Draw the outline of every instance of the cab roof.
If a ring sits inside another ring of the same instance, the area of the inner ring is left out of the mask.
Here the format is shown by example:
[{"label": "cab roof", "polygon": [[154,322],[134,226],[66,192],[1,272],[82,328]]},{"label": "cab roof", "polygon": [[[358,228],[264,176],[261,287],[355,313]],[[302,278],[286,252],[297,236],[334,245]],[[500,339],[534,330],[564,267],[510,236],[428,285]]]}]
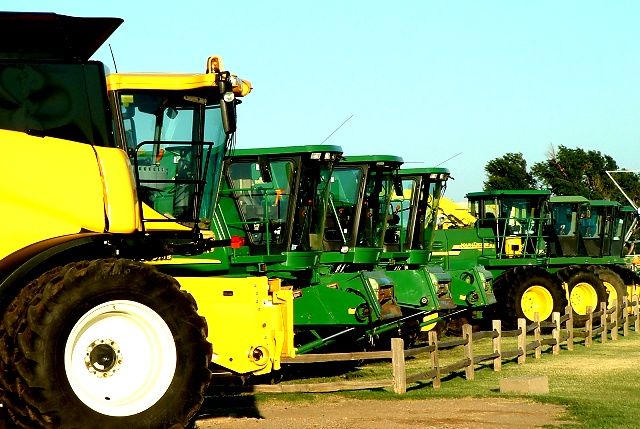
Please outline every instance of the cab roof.
[{"label": "cab roof", "polygon": [[467,194],[467,199],[480,199],[490,197],[529,197],[536,196],[547,197],[551,195],[551,192],[548,190],[491,190],[487,191],[473,192]]},{"label": "cab roof", "polygon": [[232,157],[248,156],[271,155],[277,156],[278,155],[293,155],[300,154],[323,153],[340,153],[344,152],[340,146],[328,145],[302,145],[300,146],[293,146],[271,147],[260,148],[238,149],[234,149],[228,154]]},{"label": "cab roof", "polygon": [[87,61],[123,22],[121,18],[83,17],[76,17],[46,12],[0,12],[0,59],[10,59],[60,61]]},{"label": "cab roof", "polygon": [[404,161],[402,157],[391,155],[371,155],[351,156],[347,155],[341,160],[339,164],[345,165],[352,164],[366,164],[374,166],[382,167],[395,168],[400,168]]},{"label": "cab roof", "polygon": [[449,177],[450,173],[450,170],[446,168],[440,167],[422,167],[418,168],[404,168],[399,171],[400,174],[404,176],[407,175],[423,176],[424,175],[439,174],[437,175],[443,174]]}]

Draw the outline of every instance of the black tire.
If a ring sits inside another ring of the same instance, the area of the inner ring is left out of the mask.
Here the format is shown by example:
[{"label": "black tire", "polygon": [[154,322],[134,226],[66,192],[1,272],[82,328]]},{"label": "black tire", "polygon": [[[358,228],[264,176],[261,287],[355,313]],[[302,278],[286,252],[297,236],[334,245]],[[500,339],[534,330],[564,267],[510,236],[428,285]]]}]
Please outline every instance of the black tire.
[{"label": "black tire", "polygon": [[[597,275],[586,267],[578,269],[572,266],[558,273],[559,278],[566,279],[567,291],[569,298],[569,302],[573,310],[573,325],[576,327],[584,327],[586,322],[589,318],[586,312],[586,307],[591,306],[593,312],[599,311],[601,302],[607,302],[607,296],[604,284]],[[583,289],[586,293],[581,293],[579,289]]]},{"label": "black tire", "polygon": [[541,308],[540,321],[550,320],[553,312],[558,312],[562,314],[566,305],[566,299],[559,281],[549,273],[541,269],[525,267],[518,267],[504,272],[494,282],[494,291],[498,302],[494,306],[502,321],[503,329],[517,329],[517,319],[522,318],[527,319],[527,323],[533,321],[532,309],[535,309],[535,305],[527,306],[529,299],[533,292],[537,291],[545,297],[542,303],[546,309]]},{"label": "black tire", "polygon": [[[617,307],[618,311],[618,316],[622,318],[623,301],[624,297],[627,297],[628,293],[625,283],[621,276],[610,268],[603,266],[594,266],[589,269],[594,272],[602,282],[605,287],[605,291],[607,298],[605,302],[607,302],[607,308],[611,308],[614,303]],[[615,292],[615,298],[611,297],[612,292]]]},{"label": "black tire", "polygon": [[210,379],[211,345],[206,341],[207,329],[205,320],[197,314],[195,301],[188,293],[181,291],[175,279],[159,272],[152,266],[134,261],[110,259],[73,263],[46,273],[28,285],[13,302],[3,317],[3,329],[0,333],[0,363],[7,372],[0,381],[3,392],[3,402],[12,419],[21,427],[38,428],[141,428],[186,427],[201,405]]}]

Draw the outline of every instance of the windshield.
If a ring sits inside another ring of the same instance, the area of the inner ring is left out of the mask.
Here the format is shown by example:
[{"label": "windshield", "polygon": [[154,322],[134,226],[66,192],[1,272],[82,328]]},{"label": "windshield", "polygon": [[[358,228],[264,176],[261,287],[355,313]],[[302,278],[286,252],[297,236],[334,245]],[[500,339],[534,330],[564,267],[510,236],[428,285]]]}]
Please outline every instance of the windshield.
[{"label": "windshield", "polygon": [[376,171],[370,171],[367,178],[358,234],[357,246],[362,247],[383,247],[383,241],[386,228],[387,211],[392,187],[392,183],[390,174],[386,172]]},{"label": "windshield", "polygon": [[390,245],[399,245],[396,247],[392,249],[403,251],[409,237],[407,233],[410,226],[411,216],[413,212],[412,207],[413,200],[412,198],[415,194],[417,185],[415,180],[411,179],[402,179],[403,195],[397,195],[394,189],[391,195],[391,202],[388,209],[386,218],[387,224],[387,229],[385,233],[385,245],[389,248]]},{"label": "windshield", "polygon": [[[424,186],[421,192],[419,216],[424,216],[416,224],[416,230],[413,239],[414,244],[411,248],[416,249],[423,248],[432,249],[435,238],[435,231],[438,226],[438,222],[441,220],[438,215],[437,210],[440,204],[445,182],[440,180],[434,182],[430,180]],[[419,233],[423,230],[424,234]]]},{"label": "windshield", "polygon": [[291,249],[303,251],[322,251],[322,235],[326,217],[327,200],[329,189],[329,182],[331,177],[332,163],[321,161],[303,164],[298,195],[298,202],[296,206],[296,217],[294,221],[294,226]]},{"label": "windshield", "polygon": [[[192,198],[198,186],[204,186],[199,214],[200,228],[208,229],[215,205],[226,140],[217,98],[213,104],[201,97],[186,95],[181,91],[141,91],[137,92],[118,93],[117,97],[122,117],[122,131],[130,157],[135,157],[141,182],[153,180],[158,182],[143,184],[139,198],[158,212],[169,218],[193,217],[193,212],[199,203]],[[204,175],[199,179],[205,181],[204,185],[196,183],[199,175]]]},{"label": "windshield", "polygon": [[325,222],[324,238],[328,241],[336,241],[345,244],[351,241],[353,234],[356,229],[354,223],[357,218],[356,212],[363,174],[362,168],[355,167],[353,168],[344,168],[334,169],[330,182],[330,190],[328,210]]},{"label": "windshield", "polygon": [[281,244],[285,241],[285,231],[290,203],[291,189],[294,178],[294,162],[290,160],[277,160],[269,162],[271,179],[265,182],[261,170],[259,162],[251,161],[235,161],[230,164],[228,171],[229,179],[237,202],[237,206],[248,231],[251,242],[258,245]]}]

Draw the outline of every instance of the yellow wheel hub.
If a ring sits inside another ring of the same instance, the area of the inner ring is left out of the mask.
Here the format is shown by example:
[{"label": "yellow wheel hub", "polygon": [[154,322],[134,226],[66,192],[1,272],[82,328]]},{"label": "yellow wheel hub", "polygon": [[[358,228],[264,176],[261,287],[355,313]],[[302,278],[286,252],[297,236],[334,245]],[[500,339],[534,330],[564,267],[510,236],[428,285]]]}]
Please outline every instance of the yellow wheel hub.
[{"label": "yellow wheel hub", "polygon": [[550,316],[553,310],[553,299],[551,294],[545,287],[539,286],[530,286],[523,294],[521,300],[521,308],[526,318],[533,321],[535,313],[539,314],[539,320],[545,320]]},{"label": "yellow wheel hub", "polygon": [[573,287],[569,297],[569,301],[574,311],[580,315],[587,315],[587,307],[591,307],[593,311],[597,311],[598,299],[597,293],[591,284],[584,282],[580,282]]},{"label": "yellow wheel hub", "polygon": [[606,282],[603,282],[608,297],[607,302],[607,308],[610,308],[618,303],[618,297],[616,289],[611,283],[604,281]]},{"label": "yellow wheel hub", "polygon": [[[424,316],[426,317],[423,318],[423,322],[427,322],[431,320],[435,320],[435,319],[439,318],[439,314],[436,312]],[[420,330],[424,332],[429,331],[435,328],[437,323],[433,323],[423,326]]]}]

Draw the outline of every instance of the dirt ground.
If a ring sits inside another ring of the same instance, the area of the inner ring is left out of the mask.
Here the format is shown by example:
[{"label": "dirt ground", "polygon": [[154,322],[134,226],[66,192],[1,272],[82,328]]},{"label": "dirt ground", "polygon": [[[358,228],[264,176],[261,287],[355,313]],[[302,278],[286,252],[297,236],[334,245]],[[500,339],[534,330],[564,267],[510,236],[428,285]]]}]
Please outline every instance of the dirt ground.
[{"label": "dirt ground", "polygon": [[564,408],[558,406],[527,401],[496,398],[486,399],[467,398],[461,399],[400,400],[394,401],[372,400],[357,400],[337,398],[319,404],[274,402],[265,404],[248,403],[226,411],[226,415],[203,415],[196,423],[197,429],[325,429],[407,429],[411,428],[436,429],[528,429],[540,428],[544,425],[557,425],[568,422],[559,420],[566,415]]}]

